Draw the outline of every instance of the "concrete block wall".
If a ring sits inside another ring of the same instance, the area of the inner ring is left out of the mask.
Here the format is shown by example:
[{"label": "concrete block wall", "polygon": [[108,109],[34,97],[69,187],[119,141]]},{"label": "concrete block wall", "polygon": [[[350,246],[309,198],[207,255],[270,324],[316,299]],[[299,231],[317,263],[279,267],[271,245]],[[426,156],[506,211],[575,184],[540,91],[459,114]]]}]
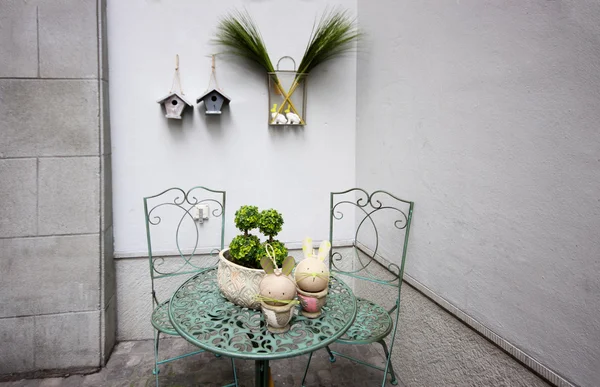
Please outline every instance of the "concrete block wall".
[{"label": "concrete block wall", "polygon": [[62,0],[49,2],[38,0],[8,0],[0,2],[0,193],[0,338],[0,374],[62,369],[95,368],[104,364],[115,342],[115,280],[112,250],[111,152],[108,101],[108,84],[106,33],[106,5],[104,0]]}]

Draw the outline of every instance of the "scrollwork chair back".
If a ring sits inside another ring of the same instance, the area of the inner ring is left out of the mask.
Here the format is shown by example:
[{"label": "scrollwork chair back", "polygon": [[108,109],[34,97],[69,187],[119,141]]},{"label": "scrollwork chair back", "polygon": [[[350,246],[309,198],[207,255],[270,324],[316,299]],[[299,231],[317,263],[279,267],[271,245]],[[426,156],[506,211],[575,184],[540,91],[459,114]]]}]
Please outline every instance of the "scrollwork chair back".
[{"label": "scrollwork chair back", "polygon": [[379,190],[370,193],[357,187],[349,190],[330,193],[330,239],[334,244],[329,256],[329,266],[332,274],[340,277],[351,286],[357,298],[358,311],[355,322],[342,338],[336,342],[343,344],[366,344],[379,343],[383,348],[385,355],[385,366],[381,367],[327,348],[332,363],[336,355],[358,361],[362,364],[384,371],[382,386],[385,386],[389,372],[392,384],[397,384],[396,375],[392,366],[391,357],[397,330],[400,306],[400,295],[414,203],[402,199],[385,191]]},{"label": "scrollwork chair back", "polygon": [[[218,263],[218,252],[224,248],[224,237],[226,198],[226,192],[200,186],[196,186],[186,191],[180,188],[170,188],[158,194],[144,198],[144,205],[153,309],[151,321],[154,329],[154,339],[155,365],[153,372],[156,376],[156,385],[159,386],[159,366],[165,363],[203,352],[201,350],[162,360],[159,359],[159,346],[161,335],[178,335],[168,319],[168,305],[170,296],[188,277],[213,267]],[[234,367],[234,383],[228,386],[238,385]]]}]

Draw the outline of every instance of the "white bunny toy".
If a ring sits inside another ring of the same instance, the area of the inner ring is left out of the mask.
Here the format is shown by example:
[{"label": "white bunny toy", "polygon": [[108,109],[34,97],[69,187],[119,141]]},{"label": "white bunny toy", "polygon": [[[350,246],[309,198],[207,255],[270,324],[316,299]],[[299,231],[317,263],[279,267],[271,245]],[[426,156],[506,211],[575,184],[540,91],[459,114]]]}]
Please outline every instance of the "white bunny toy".
[{"label": "white bunny toy", "polygon": [[296,114],[290,111],[291,106],[288,103],[288,108],[284,111],[287,118],[287,124],[300,124],[300,117]]},{"label": "white bunny toy", "polygon": [[331,248],[331,243],[325,239],[320,245],[318,254],[314,254],[312,247],[312,238],[306,238],[303,243],[303,250],[305,258],[297,265],[295,273],[295,278],[298,288],[306,292],[315,293],[325,290],[327,288],[329,280],[329,271],[327,266],[324,261],[328,254]]},{"label": "white bunny toy", "polygon": [[283,114],[279,113],[277,113],[277,104],[274,104],[273,108],[271,110],[271,117],[272,119],[271,124],[284,124],[288,123],[286,118]]}]

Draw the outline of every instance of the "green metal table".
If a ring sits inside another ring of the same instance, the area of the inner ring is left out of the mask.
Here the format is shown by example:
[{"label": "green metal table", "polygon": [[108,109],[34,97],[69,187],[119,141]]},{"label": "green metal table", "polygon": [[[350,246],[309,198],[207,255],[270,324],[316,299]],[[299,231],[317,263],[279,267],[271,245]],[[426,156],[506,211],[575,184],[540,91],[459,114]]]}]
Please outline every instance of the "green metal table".
[{"label": "green metal table", "polygon": [[351,290],[343,281],[335,277],[331,277],[327,302],[320,317],[311,320],[297,313],[292,319],[290,331],[282,334],[272,334],[267,329],[261,311],[240,307],[230,302],[222,296],[217,284],[217,271],[215,267],[194,276],[181,285],[172,296],[169,305],[169,318],[175,330],[184,338],[191,343],[210,352],[234,358],[249,359],[255,360],[255,378],[257,387],[266,387],[268,382],[269,361],[301,355],[324,347],[342,336],[352,324],[356,316],[357,308],[356,299]]}]

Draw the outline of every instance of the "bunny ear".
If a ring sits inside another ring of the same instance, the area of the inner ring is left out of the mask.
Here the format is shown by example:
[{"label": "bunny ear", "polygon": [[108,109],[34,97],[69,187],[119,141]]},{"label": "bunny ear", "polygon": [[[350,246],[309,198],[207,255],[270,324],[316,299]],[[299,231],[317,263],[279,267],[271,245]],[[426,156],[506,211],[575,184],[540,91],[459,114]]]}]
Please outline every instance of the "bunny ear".
[{"label": "bunny ear", "polygon": [[289,275],[292,271],[295,265],[295,261],[293,257],[289,256],[286,258],[285,258],[282,264],[282,274],[285,275]]},{"label": "bunny ear", "polygon": [[303,249],[304,257],[307,258],[311,257],[313,253],[312,244],[312,239],[309,237],[308,237],[304,239],[303,244]]},{"label": "bunny ear", "polygon": [[327,240],[323,240],[320,245],[318,254],[318,258],[323,261],[324,261],[328,254],[331,248],[331,243]]},{"label": "bunny ear", "polygon": [[273,263],[269,257],[263,257],[260,262],[261,266],[266,273],[267,274],[273,274],[275,269]]}]

